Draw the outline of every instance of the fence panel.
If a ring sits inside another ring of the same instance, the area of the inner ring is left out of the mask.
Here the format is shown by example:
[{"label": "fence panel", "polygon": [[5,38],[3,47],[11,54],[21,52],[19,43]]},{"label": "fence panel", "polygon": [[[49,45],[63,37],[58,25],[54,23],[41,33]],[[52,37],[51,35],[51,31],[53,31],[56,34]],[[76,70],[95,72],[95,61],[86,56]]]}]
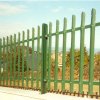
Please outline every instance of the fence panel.
[{"label": "fence panel", "polygon": [[[37,34],[38,34],[36,38],[35,35],[35,30],[33,27],[32,30],[33,31],[27,30],[27,32],[23,31],[22,34],[18,32],[18,39],[14,33],[14,40],[11,34],[11,36],[6,38],[0,39],[0,86],[5,86],[21,88],[40,90],[42,94],[47,92],[47,90],[49,91],[53,91],[63,93],[68,93],[72,94],[73,92],[75,95],[75,88],[77,88],[78,95],[79,94],[84,94],[84,90],[88,95],[98,95],[98,94],[94,92],[93,86],[96,85],[96,89],[94,90],[100,94],[100,80],[94,80],[94,71],[95,67],[94,63],[95,57],[94,51],[95,35],[95,27],[100,27],[100,22],[96,23],[96,10],[92,8],[91,17],[91,24],[89,25],[85,25],[85,14],[86,13],[82,12],[81,17],[81,25],[80,27],[76,27],[76,18],[74,14],[72,17],[72,25],[71,29],[67,29],[67,20],[68,19],[64,18],[63,29],[63,31],[59,31],[59,22],[57,19],[56,24],[56,31],[54,34],[52,31],[52,23],[49,23],[49,30],[47,24],[43,24],[42,27],[42,34],[41,36],[40,26],[38,26]],[[91,54],[87,54],[89,59],[89,66],[86,68],[89,68],[89,79],[85,80],[84,77],[84,73],[85,63],[84,58],[85,60],[85,48],[84,50],[85,44],[85,34],[86,29],[90,29],[90,48],[89,53]],[[76,69],[76,64],[75,62],[76,58],[76,53],[75,44],[76,46],[75,40],[76,32],[79,31],[80,33],[80,40],[79,38],[80,44],[80,48],[78,56],[79,58],[78,60],[79,64],[78,66],[79,72],[76,73],[79,75],[79,78],[75,79],[75,75],[74,73]],[[68,34],[71,34],[71,47],[69,51],[67,51],[68,49],[67,50],[68,37],[67,39]],[[60,66],[61,70],[61,78],[58,77],[59,73],[59,66],[58,68],[59,62],[59,53],[61,53],[61,57],[62,65]],[[61,47],[62,51],[59,50],[60,44],[60,40],[59,38],[61,34],[62,36],[62,42],[63,46]],[[54,48],[52,48],[53,37],[55,37]],[[67,66],[68,60],[66,59],[69,59],[69,71],[68,73]],[[53,67],[54,75],[51,75],[52,69]],[[69,72],[69,79],[66,78],[66,74],[67,76]],[[85,91],[85,85],[87,85],[87,91]],[[31,32],[31,39],[29,36]],[[54,55],[54,59],[52,59],[53,54]],[[37,41],[37,44],[35,44],[35,41]],[[22,36],[22,41],[21,38],[21,34]],[[42,48],[42,53],[41,50],[41,46]],[[77,84],[77,87],[74,85]],[[42,42],[41,44],[41,40],[42,38]],[[53,53],[53,49],[55,50]],[[96,90],[98,87],[99,89],[97,90]],[[25,38],[26,35],[26,40]]]}]

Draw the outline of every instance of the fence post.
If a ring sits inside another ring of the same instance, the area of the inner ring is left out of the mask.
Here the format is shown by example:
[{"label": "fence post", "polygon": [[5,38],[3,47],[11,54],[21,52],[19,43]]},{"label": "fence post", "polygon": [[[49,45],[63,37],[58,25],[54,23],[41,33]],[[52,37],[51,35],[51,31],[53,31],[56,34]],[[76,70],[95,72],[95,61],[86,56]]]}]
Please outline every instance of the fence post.
[{"label": "fence post", "polygon": [[89,94],[92,95],[93,93],[93,88],[94,74],[94,53],[95,39],[95,28],[96,14],[96,10],[94,9],[92,9],[91,16],[91,22],[90,35],[90,50],[89,63]]},{"label": "fence post", "polygon": [[2,79],[1,73],[2,61],[2,39],[0,37],[0,86],[1,84],[1,77]]},{"label": "fence post", "polygon": [[41,75],[41,94],[47,93],[46,92],[46,82],[47,84],[46,75],[46,70],[47,72],[46,68],[46,64],[47,54],[47,36],[48,28],[47,24],[42,24],[42,62]]}]

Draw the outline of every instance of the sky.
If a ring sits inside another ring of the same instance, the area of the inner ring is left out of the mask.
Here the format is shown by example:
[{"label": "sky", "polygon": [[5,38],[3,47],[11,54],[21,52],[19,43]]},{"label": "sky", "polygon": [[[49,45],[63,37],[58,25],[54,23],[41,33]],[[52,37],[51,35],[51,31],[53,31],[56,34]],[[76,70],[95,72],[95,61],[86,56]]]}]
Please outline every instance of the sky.
[{"label": "sky", "polygon": [[[95,8],[96,10],[96,22],[100,22],[100,1],[98,0],[61,0],[9,0],[7,1],[3,0],[1,1],[0,2],[0,38],[15,34],[16,33],[17,35],[19,31],[20,32],[22,33],[23,29],[26,33],[27,28],[28,29],[32,30],[31,29],[33,26],[36,30],[37,33],[37,26],[39,25],[41,29],[42,23],[50,24],[48,23],[51,22],[52,22],[53,26],[53,32],[57,31],[56,30],[56,20],[59,20],[60,24],[60,30],[64,29],[63,28],[63,21],[64,17],[66,17],[68,22],[67,25],[67,29],[71,29],[72,15],[76,15],[76,27],[80,26],[81,20],[81,14],[82,10],[84,13],[85,11],[86,17],[85,23],[86,25],[91,23],[91,12],[92,8]],[[97,27],[96,29],[95,44],[95,48],[100,49],[99,43],[100,35],[100,27]],[[88,49],[89,47],[89,34],[90,30],[86,30],[85,40],[85,44]],[[76,44],[76,48],[80,47],[79,46],[79,42],[80,42],[78,38],[80,37],[79,32],[76,32],[76,41],[75,39]],[[68,36],[68,44],[70,48],[70,33]],[[62,41],[62,37],[59,39]],[[62,42],[60,42],[60,46],[62,43]]]}]

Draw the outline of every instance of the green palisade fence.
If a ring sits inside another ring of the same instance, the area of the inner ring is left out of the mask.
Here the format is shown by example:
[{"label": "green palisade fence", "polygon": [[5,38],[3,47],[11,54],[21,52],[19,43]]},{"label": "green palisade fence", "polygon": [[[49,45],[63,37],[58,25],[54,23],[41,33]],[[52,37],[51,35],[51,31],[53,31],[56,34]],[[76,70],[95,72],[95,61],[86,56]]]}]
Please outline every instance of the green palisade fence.
[{"label": "green palisade fence", "polygon": [[48,90],[50,90],[51,77],[51,50],[52,42],[51,44],[52,38],[51,34],[52,32],[52,23],[49,23],[49,36],[50,34],[49,39],[49,48],[48,53],[49,51],[48,56]]},{"label": "green palisade fence", "polygon": [[72,26],[71,39],[71,53],[70,51],[71,56],[70,59],[71,57],[70,62],[71,62],[70,65],[71,65],[70,72],[70,92],[73,92],[73,88],[74,78],[74,54],[75,50],[74,52],[75,48],[75,16],[73,14],[72,19]]},{"label": "green palisade fence", "polygon": [[32,89],[34,85],[34,81],[33,83],[34,79],[34,36],[35,30],[36,29],[32,28],[32,76],[31,85]]},{"label": "green palisade fence", "polygon": [[80,55],[81,53],[80,58],[80,63],[79,76],[79,90],[81,94],[83,91],[83,74],[84,60],[84,40],[85,26],[85,14],[86,13],[82,12],[81,17],[81,24],[80,37]]},{"label": "green palisade fence", "polygon": [[96,11],[94,10],[92,10],[91,24],[90,33],[90,56],[89,69],[89,94],[93,94],[93,83],[94,69],[94,46],[95,32],[95,25],[96,15]]},{"label": "green palisade fence", "polygon": [[22,35],[22,87],[24,87],[24,44],[25,36],[25,32],[23,30]]},{"label": "green palisade fence", "polygon": [[7,45],[6,48],[7,55],[6,56],[7,65],[6,70],[7,70],[6,75],[6,86],[8,86],[8,77],[9,79],[8,74],[8,37],[7,35],[6,42],[7,40],[6,45]]},{"label": "green palisade fence", "polygon": [[64,18],[64,22],[63,31],[63,54],[62,58],[63,56],[62,61],[62,66],[63,64],[62,69],[62,90],[64,93],[65,89],[65,77],[66,63],[66,41],[67,35],[66,37],[66,32],[65,32],[67,28],[67,20],[68,19]]},{"label": "green palisade fence", "polygon": [[39,62],[39,58],[40,46],[40,27],[38,25],[38,33],[37,46],[37,78],[36,83],[36,87],[39,88],[39,65],[40,67]]},{"label": "green palisade fence", "polygon": [[[51,91],[63,93],[76,93],[80,94],[97,95],[99,96],[100,92],[100,84],[99,79],[95,81],[94,78],[94,74],[95,67],[94,63],[95,57],[94,59],[95,53],[94,54],[95,44],[95,33],[96,27],[100,27],[100,22],[96,23],[96,10],[92,8],[91,15],[91,22],[89,25],[85,25],[85,14],[83,11],[81,15],[81,20],[80,27],[76,27],[76,17],[74,14],[72,17],[72,25],[71,29],[66,28],[68,26],[66,17],[65,19],[64,17],[63,26],[63,31],[60,31],[59,22],[59,20],[56,21],[56,26],[55,33],[52,32],[53,25],[50,21],[49,25],[43,23],[42,28],[39,25],[37,31],[37,36],[34,28],[33,27],[31,31],[27,29],[27,32],[23,31],[20,33],[12,35],[9,37],[3,37],[3,39],[0,38],[0,86],[14,87],[19,88],[24,88],[36,90],[40,90],[42,94]],[[89,57],[88,74],[88,78],[86,81],[84,78],[84,69],[85,49],[84,51],[85,43],[85,37],[86,31],[85,33],[86,28],[90,30],[90,39],[89,37],[90,42]],[[79,65],[78,67],[79,71],[77,72],[78,76],[78,79],[75,79],[75,51],[76,53],[75,49],[76,43],[75,45],[76,36],[76,32],[80,32],[80,37],[79,42],[80,40],[80,46]],[[69,52],[69,56],[70,66],[68,71],[67,58],[68,58],[67,53],[68,34],[70,34],[71,38],[71,47]],[[60,52],[62,56],[61,57],[62,66],[59,67],[59,54],[60,40],[60,36],[62,36],[62,51]],[[68,79],[65,77],[69,77]],[[54,44],[54,49],[53,47]]]},{"label": "green palisade fence", "polygon": [[[9,57],[10,61],[10,86],[12,86],[12,76],[13,78],[12,71],[12,52],[11,54],[12,50],[12,34],[10,37],[10,59]],[[20,61],[19,57],[18,60]],[[20,55],[19,56],[20,58]],[[18,63],[19,65],[19,62]]]},{"label": "green palisade fence", "polygon": [[[14,69],[14,73],[17,73],[16,72],[16,34],[14,34],[14,64],[13,62]],[[16,75],[14,74],[14,79],[13,77],[14,83],[14,87],[15,85],[15,81]]]},{"label": "green palisade fence", "polygon": [[[1,49],[2,43],[2,39],[0,39],[0,67],[2,67],[1,65],[2,63],[1,58],[2,60],[2,47]],[[2,85],[1,81],[2,79],[1,75],[0,77],[0,85]],[[0,69],[0,76],[1,74],[1,68]]]},{"label": "green palisade fence", "polygon": [[58,79],[58,53],[59,39],[59,21],[57,19],[56,24],[56,35],[55,48],[55,65],[54,74],[55,72],[54,77],[54,88],[57,92],[57,85],[58,81],[57,83]]}]

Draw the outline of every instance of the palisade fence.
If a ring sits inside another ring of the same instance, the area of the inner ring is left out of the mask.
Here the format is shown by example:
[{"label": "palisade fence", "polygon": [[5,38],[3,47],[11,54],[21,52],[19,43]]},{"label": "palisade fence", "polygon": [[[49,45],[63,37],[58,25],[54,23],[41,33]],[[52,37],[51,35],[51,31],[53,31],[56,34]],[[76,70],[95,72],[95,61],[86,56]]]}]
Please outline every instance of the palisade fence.
[{"label": "palisade fence", "polygon": [[[37,37],[34,36],[35,32],[35,28],[32,28],[31,36],[30,38],[30,33],[29,29],[26,34],[24,31],[22,33],[18,33],[18,38],[17,38],[15,33],[14,36],[10,35],[12,36],[6,38],[0,39],[0,86],[12,87],[17,88],[24,88],[28,89],[39,90],[43,93],[50,92],[54,92],[66,94],[72,94],[85,95],[83,94],[90,95],[94,96],[92,95],[100,96],[100,86],[99,77],[98,80],[94,80],[94,68],[95,70],[94,63],[94,52],[95,32],[95,27],[96,27],[100,26],[100,22],[96,23],[96,10],[92,8],[91,17],[91,24],[89,25],[85,25],[85,14],[86,13],[82,12],[81,17],[81,26],[79,27],[75,27],[76,22],[76,18],[73,14],[72,19],[72,27],[71,29],[67,29],[67,20],[68,19],[64,18],[64,22],[63,31],[59,31],[59,22],[57,19],[56,24],[56,32],[52,34],[52,23],[49,24],[49,31],[48,29],[48,25],[43,23],[42,28],[42,34],[41,34],[39,25],[37,34],[38,33]],[[85,31],[86,29],[90,29],[90,48],[88,73],[88,77],[86,81],[86,79],[84,79],[84,49],[85,45],[84,44],[85,36]],[[80,31],[80,52],[79,67],[77,68],[80,70],[76,73],[79,75],[77,79],[74,78],[75,64],[75,57],[74,59],[75,53],[75,33],[76,31]],[[70,67],[68,79],[66,79],[66,70],[67,66],[66,61],[66,54],[67,34],[71,32],[71,39],[70,60]],[[58,75],[59,68],[58,64],[59,50],[59,35],[63,36],[62,58],[61,77],[60,79]],[[53,76],[51,72],[52,68],[52,57],[51,59],[52,51],[52,37],[55,37],[55,50],[54,54],[55,58],[53,67],[54,69],[54,74]],[[27,33],[27,38],[25,38],[25,33],[26,35]],[[22,39],[21,40],[21,35],[22,35]]]}]

